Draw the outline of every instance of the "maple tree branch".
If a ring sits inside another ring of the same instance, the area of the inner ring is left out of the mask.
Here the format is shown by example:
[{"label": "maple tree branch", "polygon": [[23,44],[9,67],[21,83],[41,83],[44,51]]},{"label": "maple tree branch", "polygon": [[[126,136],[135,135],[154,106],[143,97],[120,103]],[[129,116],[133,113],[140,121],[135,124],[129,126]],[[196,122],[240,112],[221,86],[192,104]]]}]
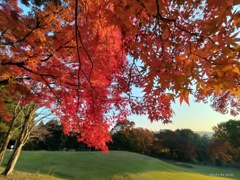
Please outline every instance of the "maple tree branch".
[{"label": "maple tree branch", "polygon": [[137,0],[138,4],[139,2],[140,4],[143,8],[144,9],[146,10],[146,5],[145,7],[144,3],[139,0]]},{"label": "maple tree branch", "polygon": [[165,18],[161,15],[160,10],[160,8],[158,0],[156,0],[157,13],[156,17],[155,15],[154,17],[163,21],[167,23],[169,22],[173,22],[175,27],[181,30],[182,31],[187,33],[191,35],[192,36],[196,36],[202,38],[206,38],[210,40],[214,45],[216,43],[210,38],[212,37],[202,35],[199,33],[191,32],[185,29],[177,24],[177,20],[175,19],[171,19]]},{"label": "maple tree branch", "polygon": [[135,67],[137,70],[137,71],[141,77],[145,77],[144,76],[140,71],[135,61],[134,63]]},{"label": "maple tree branch", "polygon": [[[41,25],[40,27],[42,27],[46,26],[50,24],[56,19],[60,16],[57,15],[60,15],[64,10],[64,8],[59,9],[57,12],[51,12],[55,15],[54,18],[50,19],[52,20],[47,23]],[[50,16],[50,14],[46,14],[46,15],[42,17],[42,21],[41,22],[45,20],[43,19]]]},{"label": "maple tree branch", "polygon": [[[78,47],[76,47],[78,59],[79,64],[78,73],[78,89],[80,89],[80,72],[84,73],[83,74],[83,75],[89,84],[92,90],[91,91],[92,100],[93,104],[93,107],[94,109],[95,100],[94,102],[93,91],[98,95],[98,92],[97,92],[92,84],[91,80],[91,76],[94,66],[94,64],[90,55],[87,50],[84,46],[82,39],[81,34],[78,27],[78,0],[76,0],[75,3],[75,27],[76,45]],[[89,73],[89,77],[87,77],[86,73],[84,71],[81,67],[81,57],[79,51],[80,48],[83,49],[87,56],[87,57],[91,64],[90,72]],[[80,105],[80,96],[79,91],[77,91],[78,95],[78,103],[77,107],[81,106]],[[78,43],[79,43],[78,40],[79,40],[82,46],[80,47]],[[95,110],[93,109],[94,113],[95,115]]]},{"label": "maple tree branch", "polygon": [[133,67],[135,64],[135,60],[133,60],[133,62],[130,68],[129,72],[129,76],[128,83],[126,87],[128,87],[128,91],[130,88],[130,87],[132,76],[132,71]]},{"label": "maple tree branch", "polygon": [[[25,66],[24,62],[4,62],[0,64],[5,65],[14,65],[27,71],[33,74],[35,74],[41,76],[46,76],[54,78],[52,79],[57,79],[57,76],[56,76],[49,74],[43,74],[32,70],[26,67]],[[30,79],[29,77],[25,77],[23,78],[16,78],[19,79]],[[8,80],[2,80],[4,81],[0,81],[1,82],[3,82],[8,83],[5,81],[10,81]]]},{"label": "maple tree branch", "polygon": [[[86,49],[83,45],[83,43],[82,39],[81,34],[78,28],[78,0],[76,0],[75,3],[75,29],[76,43],[76,47],[78,59],[79,64],[78,73],[78,89],[80,89],[80,83],[81,85],[80,76],[80,72],[82,72],[84,76],[90,85],[91,89],[91,94],[93,105],[93,111],[95,117],[95,109],[94,107],[95,103],[93,93],[93,91],[97,93],[98,94],[94,87],[93,86],[90,79],[91,77],[92,72],[93,68],[94,65],[90,55]],[[87,56],[91,64],[91,68],[90,71],[89,76],[88,78],[86,74],[81,67],[81,57],[79,51],[79,50],[81,48],[83,49]],[[79,90],[77,90],[78,96],[78,102],[77,107],[81,106],[80,105],[80,97]],[[79,44],[78,40],[79,40],[82,46],[80,47]],[[76,112],[78,111],[76,108]]]},{"label": "maple tree branch", "polygon": [[[2,62],[1,65],[14,65],[27,71],[33,74],[34,74],[44,77],[50,77],[54,79],[57,79],[58,77],[59,76],[55,76],[50,74],[44,74],[37,72],[34,71],[26,67],[25,66],[24,62]],[[2,79],[4,80],[0,80],[0,84],[3,85],[7,85],[9,83],[9,79]],[[14,78],[17,80],[21,80],[26,79],[30,80],[32,78],[28,77],[23,77],[19,78]],[[71,86],[76,86],[74,87],[78,86],[77,84],[73,84],[69,82],[65,81],[64,83],[65,83]]]},{"label": "maple tree branch", "polygon": [[0,80],[0,86],[3,86],[8,85],[9,81],[9,79],[2,79],[4,80]]},{"label": "maple tree branch", "polygon": [[79,91],[81,83],[80,79],[81,63],[81,58],[79,50],[78,37],[78,32],[79,34],[78,27],[78,0],[76,0],[75,3],[75,28],[76,44],[76,48],[78,61],[79,65],[78,70],[78,88],[77,92],[78,96],[77,95],[78,99],[77,101],[78,101],[76,108],[76,113],[78,112],[78,108],[80,105],[80,95]]},{"label": "maple tree branch", "polygon": [[163,18],[160,13],[160,8],[158,0],[156,0],[157,14],[157,16],[161,16],[159,17]]},{"label": "maple tree branch", "polygon": [[21,66],[25,65],[23,61],[19,62],[7,61],[9,62],[1,62],[0,64],[4,66],[7,65],[15,65],[20,67]]},{"label": "maple tree branch", "polygon": [[[48,17],[51,14],[46,14],[46,15],[42,17],[42,21],[39,21],[39,19],[37,15],[36,18],[36,25],[26,34],[20,39],[19,38],[16,42],[0,43],[0,46],[5,46],[10,45],[14,46],[12,45],[17,44],[26,40],[26,38],[30,36],[35,30],[45,26],[51,23],[51,21],[48,23],[46,23],[42,25],[40,25],[43,20],[44,22],[44,18]],[[63,10],[64,9],[60,9],[57,13],[55,11],[54,14],[60,14]],[[20,22],[25,26],[26,26],[23,22],[18,19],[19,23]],[[1,33],[5,33],[8,29],[6,29],[6,30]],[[54,20],[53,18],[52,22]],[[57,18],[56,16],[55,18]]]},{"label": "maple tree branch", "polygon": [[[33,71],[30,69],[29,69],[23,65],[22,66],[22,62],[21,64],[13,63],[15,64],[11,63],[11,65],[15,65],[22,68],[27,71],[34,74],[39,75],[43,80],[49,89],[53,94],[56,98],[59,104],[61,105],[61,101],[60,103],[58,96],[57,97],[56,93],[54,93],[51,87],[47,81],[45,80],[44,76],[50,77],[54,79],[56,79],[58,78],[54,76],[49,74],[43,74]],[[6,80],[8,81],[4,83],[8,83],[9,80]],[[28,79],[30,79],[29,77]]]},{"label": "maple tree branch", "polygon": [[93,94],[93,90],[91,90],[91,96],[92,102],[93,104],[92,109],[94,116],[94,120],[96,118],[95,109],[95,103],[96,105]]},{"label": "maple tree branch", "polygon": [[90,61],[91,65],[91,67],[89,75],[89,82],[91,77],[91,76],[94,66],[94,64],[90,55],[86,49],[83,45],[82,40],[79,32],[80,41],[82,45],[81,49],[82,48],[83,49],[87,56],[89,61]]},{"label": "maple tree branch", "polygon": [[59,96],[54,92],[50,85],[43,76],[40,76],[43,80],[49,89],[56,98],[57,102],[61,105],[62,105],[61,101],[59,100]]},{"label": "maple tree branch", "polygon": [[211,61],[205,57],[199,55],[194,52],[190,51],[190,54],[192,54],[200,58],[205,60],[209,63],[213,65],[221,65],[218,63],[214,63],[216,62]]},{"label": "maple tree branch", "polygon": [[41,60],[41,62],[45,62],[49,60],[50,58],[54,56],[54,53],[58,52],[60,49],[65,48],[67,47],[63,47],[71,41],[69,40],[67,41],[63,44],[59,46],[56,50],[47,57]]},{"label": "maple tree branch", "polygon": [[[25,76],[27,77],[14,77],[14,80],[19,81],[25,80],[29,80],[32,78]],[[3,85],[8,85],[10,80],[9,78],[7,79],[0,80],[0,86]]]},{"label": "maple tree branch", "polygon": [[[206,36],[202,35],[199,33],[192,32],[185,29],[177,24],[177,20],[175,19],[164,18],[160,12],[160,6],[158,0],[156,0],[156,7],[157,11],[156,13],[158,14],[152,16],[158,20],[161,20],[167,23],[172,22],[176,28],[180,29],[180,30],[189,34],[192,36],[196,36],[202,38],[206,38],[212,42],[214,45],[215,43],[210,36]],[[147,9],[143,2],[141,0],[137,0],[138,4],[139,2],[140,4],[147,13]],[[150,15],[149,12],[148,15]]]},{"label": "maple tree branch", "polygon": [[79,40],[82,46],[78,48],[80,48],[83,49],[87,56],[87,57],[91,64],[91,67],[89,75],[89,81],[90,83],[91,75],[93,70],[94,64],[92,60],[90,55],[87,50],[84,46],[82,39],[81,34],[78,28],[78,25],[76,25],[77,27],[76,26],[77,31],[76,36],[80,37],[79,38]]},{"label": "maple tree branch", "polygon": [[17,44],[18,43],[25,41],[26,38],[32,34],[34,30],[38,29],[40,26],[39,27],[40,21],[39,23],[37,19],[37,21],[35,27],[28,32],[25,36],[22,36],[24,37],[20,39],[15,42],[1,43],[0,45],[4,45],[4,46]]}]

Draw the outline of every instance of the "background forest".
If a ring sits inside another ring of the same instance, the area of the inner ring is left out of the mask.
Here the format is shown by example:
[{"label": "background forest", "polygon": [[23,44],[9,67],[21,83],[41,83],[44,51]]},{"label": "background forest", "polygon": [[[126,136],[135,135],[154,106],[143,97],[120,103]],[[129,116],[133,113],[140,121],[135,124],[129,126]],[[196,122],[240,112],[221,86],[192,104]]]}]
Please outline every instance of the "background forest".
[{"label": "background forest", "polygon": [[[206,134],[202,136],[190,129],[178,129],[174,131],[166,129],[157,132],[153,132],[148,129],[142,128],[136,128],[134,122],[128,121],[118,122],[111,130],[111,134],[113,142],[108,143],[109,150],[118,150],[134,152],[160,158],[180,161],[183,162],[187,162],[209,164],[214,164],[218,166],[228,166],[239,167],[240,157],[240,144],[238,139],[240,132],[240,121],[236,120],[230,120],[213,127],[214,133],[211,137]],[[60,151],[95,151],[95,148],[89,148],[86,144],[77,141],[79,133],[70,132],[70,136],[64,134],[62,125],[56,120],[52,120],[46,123],[41,122],[34,127],[38,130],[38,135],[28,140],[28,141],[23,147],[24,150],[37,150]],[[13,136],[9,144],[9,149],[15,142],[15,136]],[[6,123],[1,122],[0,126],[1,130],[5,129]],[[4,137],[4,132],[1,131],[1,137]]]}]

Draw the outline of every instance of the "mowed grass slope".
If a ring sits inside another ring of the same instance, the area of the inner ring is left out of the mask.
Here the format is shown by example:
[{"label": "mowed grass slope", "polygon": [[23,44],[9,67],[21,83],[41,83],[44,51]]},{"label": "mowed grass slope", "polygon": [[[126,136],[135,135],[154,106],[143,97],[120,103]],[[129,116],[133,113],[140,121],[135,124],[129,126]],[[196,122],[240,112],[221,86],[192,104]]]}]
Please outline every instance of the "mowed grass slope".
[{"label": "mowed grass slope", "polygon": [[[205,166],[191,165],[191,167],[177,166],[183,164],[181,163],[175,165],[153,158],[135,153],[119,151],[111,151],[106,154],[99,152],[60,152],[38,151],[23,151],[17,164],[16,169],[17,170],[10,179],[43,179],[42,174],[50,175],[53,180],[58,178],[70,180],[137,180],[171,180],[175,179],[180,180],[215,180],[219,179],[226,180],[240,179],[240,172],[235,169],[220,168]],[[26,174],[22,178],[20,172],[17,171],[35,173],[33,176]],[[0,179],[6,179],[6,178],[0,175]],[[209,176],[210,174],[215,175],[215,177]],[[50,180],[49,176],[44,178]],[[3,164],[6,164],[6,157]]]}]

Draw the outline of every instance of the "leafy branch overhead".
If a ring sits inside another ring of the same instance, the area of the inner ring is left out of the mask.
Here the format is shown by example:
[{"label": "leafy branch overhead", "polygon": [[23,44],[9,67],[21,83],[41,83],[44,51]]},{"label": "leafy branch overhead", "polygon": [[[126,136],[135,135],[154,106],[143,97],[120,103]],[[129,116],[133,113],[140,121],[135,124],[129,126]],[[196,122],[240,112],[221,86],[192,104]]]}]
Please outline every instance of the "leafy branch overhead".
[{"label": "leafy branch overhead", "polygon": [[[22,105],[33,100],[41,106],[45,106],[51,109],[61,120],[66,133],[72,131],[81,133],[79,140],[103,150],[107,149],[105,143],[111,140],[109,128],[116,121],[123,121],[131,114],[148,115],[150,121],[170,122],[174,112],[170,105],[177,99],[190,105],[188,96],[193,95],[197,102],[205,102],[210,97],[212,109],[224,114],[229,112],[234,116],[238,114],[240,109],[239,101],[240,97],[239,27],[239,1],[235,0],[126,0],[93,1],[85,0],[21,0],[4,0],[0,5],[0,86],[7,88],[8,95],[14,95],[18,90],[23,96]],[[133,87],[141,88],[143,96],[137,96],[132,92]],[[4,102],[0,102],[0,107],[4,108]],[[24,3],[28,8],[23,10]]]}]

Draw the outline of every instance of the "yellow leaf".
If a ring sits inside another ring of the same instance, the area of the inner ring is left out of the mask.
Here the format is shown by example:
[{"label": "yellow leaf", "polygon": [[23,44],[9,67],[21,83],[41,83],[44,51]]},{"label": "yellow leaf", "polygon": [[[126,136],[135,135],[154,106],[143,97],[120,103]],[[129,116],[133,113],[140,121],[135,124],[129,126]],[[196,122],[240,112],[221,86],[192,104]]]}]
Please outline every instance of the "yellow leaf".
[{"label": "yellow leaf", "polygon": [[197,90],[203,86],[204,86],[204,85],[201,80],[198,80],[197,83],[196,88]]},{"label": "yellow leaf", "polygon": [[167,100],[172,101],[170,100],[174,101],[174,94],[168,93],[167,92],[165,98],[166,96]]},{"label": "yellow leaf", "polygon": [[204,92],[204,93],[208,93],[212,88],[211,86],[202,86],[202,88]]},{"label": "yellow leaf", "polygon": [[240,72],[239,67],[234,66],[232,71],[239,74],[240,76]]},{"label": "yellow leaf", "polygon": [[228,65],[226,66],[221,70],[224,71],[228,71],[233,69],[233,66],[232,65]]},{"label": "yellow leaf", "polygon": [[188,97],[182,96],[180,96],[180,105],[182,105],[183,100],[190,106]]},{"label": "yellow leaf", "polygon": [[220,78],[221,77],[225,74],[224,73],[220,68],[218,71],[217,69],[217,74]]},{"label": "yellow leaf", "polygon": [[180,106],[184,100],[190,107],[189,99],[190,98],[188,98],[191,91],[190,89],[182,89],[181,88],[180,93],[178,97],[180,97]]},{"label": "yellow leaf", "polygon": [[217,85],[214,85],[214,89],[215,91],[214,92],[216,96],[218,96],[220,92],[221,86]]}]

